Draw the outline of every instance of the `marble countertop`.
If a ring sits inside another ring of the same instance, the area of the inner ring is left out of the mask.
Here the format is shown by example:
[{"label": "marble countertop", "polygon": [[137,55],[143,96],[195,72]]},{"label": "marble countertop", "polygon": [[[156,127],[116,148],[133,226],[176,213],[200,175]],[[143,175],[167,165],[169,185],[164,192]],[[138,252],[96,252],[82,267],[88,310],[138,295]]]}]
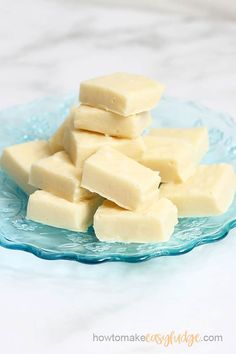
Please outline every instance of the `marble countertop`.
[{"label": "marble countertop", "polygon": [[[156,259],[139,264],[109,263],[93,266],[64,261],[43,261],[29,254],[0,248],[0,282],[1,286],[0,347],[3,353],[84,353],[164,353],[167,349],[174,353],[234,353],[235,303],[236,290],[234,285],[235,269],[236,232],[231,232],[229,236],[220,242],[196,249],[190,253],[179,257]],[[196,1],[182,1],[180,6],[170,0],[163,2],[147,1],[147,6],[140,0],[134,5],[133,1],[123,2],[118,6],[114,1],[80,1],[72,0],[4,1],[0,1],[1,18],[0,25],[1,54],[0,108],[23,103],[47,95],[56,95],[78,91],[80,80],[94,76],[119,71],[139,73],[156,78],[165,83],[169,95],[196,100],[214,109],[224,111],[236,117],[236,44],[235,4],[231,11],[224,9],[223,1],[218,0],[216,8],[212,8],[210,0],[203,7],[203,0],[196,6]],[[179,344],[166,349],[154,343],[93,342],[93,335],[145,333],[166,333],[172,332],[199,332],[203,334],[223,334],[223,343],[201,343],[190,348]]]}]

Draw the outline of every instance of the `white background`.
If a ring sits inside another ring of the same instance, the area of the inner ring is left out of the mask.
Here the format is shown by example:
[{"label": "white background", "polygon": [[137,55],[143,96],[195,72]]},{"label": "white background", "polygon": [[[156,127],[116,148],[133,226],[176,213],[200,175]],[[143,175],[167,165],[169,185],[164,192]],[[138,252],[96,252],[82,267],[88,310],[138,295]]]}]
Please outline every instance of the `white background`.
[{"label": "white background", "polygon": [[[219,243],[198,248],[188,254],[179,257],[156,259],[140,264],[109,263],[91,266],[65,261],[44,261],[23,252],[0,249],[0,352],[6,354],[11,353],[82,353],[178,353],[235,353],[235,269],[236,233],[232,232]],[[167,83],[167,94],[199,101],[214,109],[225,111],[236,117],[236,22],[236,7],[234,1],[140,1],[111,1],[99,1],[83,2],[74,0],[0,1],[0,110],[10,105],[23,103],[45,95],[56,95],[78,90],[80,80],[115,71],[135,72],[153,77]],[[223,335],[223,343],[201,343],[191,348],[178,345],[163,348],[156,344],[140,343],[123,344],[115,343],[92,343],[93,334],[169,333],[173,330],[177,333],[186,330],[191,333]]]}]

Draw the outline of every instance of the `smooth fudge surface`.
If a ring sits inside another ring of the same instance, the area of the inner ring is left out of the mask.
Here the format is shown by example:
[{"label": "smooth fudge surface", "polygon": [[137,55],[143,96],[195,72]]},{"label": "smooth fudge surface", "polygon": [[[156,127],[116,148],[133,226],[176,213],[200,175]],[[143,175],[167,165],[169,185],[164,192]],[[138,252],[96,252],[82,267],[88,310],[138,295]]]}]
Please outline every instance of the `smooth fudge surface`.
[{"label": "smooth fudge surface", "polygon": [[191,176],[195,173],[198,161],[195,157],[195,153],[192,145],[185,141],[181,141],[177,139],[168,138],[164,137],[147,136],[143,137],[146,148],[140,160],[140,163],[152,169],[160,172],[162,182],[172,182],[179,183],[187,180]]},{"label": "smooth fudge surface", "polygon": [[64,150],[63,142],[65,129],[73,129],[74,127],[74,112],[77,108],[77,106],[73,106],[70,111],[67,117],[62,123],[51,137],[49,140],[49,142],[51,150],[52,153],[56,153],[56,152]]},{"label": "smooth fudge surface", "polygon": [[161,137],[180,139],[189,143],[193,146],[194,149],[196,154],[195,156],[198,161],[200,161],[204,156],[207,152],[209,148],[209,142],[208,131],[207,127],[195,127],[193,128],[154,128],[150,129],[150,131],[149,135],[158,137],[157,138],[157,139]]},{"label": "smooth fudge surface", "polygon": [[81,170],[83,166],[85,160],[94,153],[100,148],[104,146],[108,145],[135,159],[140,159],[145,147],[143,140],[141,137],[133,139],[128,139],[112,137],[101,134],[79,130],[74,130],[66,129],[64,137],[64,148],[68,153],[71,159],[77,168]]},{"label": "smooth fudge surface", "polygon": [[85,161],[83,170],[81,186],[104,197],[114,202],[124,208],[132,210],[143,208],[156,198],[158,198],[160,180],[159,173],[143,166],[137,162],[114,149],[107,147],[103,147]]},{"label": "smooth fudge surface", "polygon": [[28,183],[30,171],[32,164],[42,158],[47,157],[51,155],[51,153],[48,142],[43,140],[38,140],[15,145],[5,148],[2,155],[0,163],[1,166],[18,185],[22,189],[28,194],[32,193],[37,189]]},{"label": "smooth fudge surface", "polygon": [[163,242],[168,241],[171,236],[178,221],[177,216],[177,209],[172,202],[165,198],[155,199],[145,210],[139,211],[132,211],[123,209],[110,201],[105,201],[97,210],[94,217],[94,227],[97,238],[101,241],[134,242],[143,242],[141,243],[150,242]]},{"label": "smooth fudge surface", "polygon": [[76,202],[82,199],[89,198],[93,196],[93,194],[84,188],[80,187],[81,179],[81,174],[76,168],[71,161],[69,157],[65,151],[60,151],[53,155],[39,160],[31,166],[31,171],[29,181],[30,184],[39,189],[42,189],[72,202]]},{"label": "smooth fudge surface", "polygon": [[197,169],[195,174],[184,183],[178,184],[169,183],[161,185],[160,191],[160,195],[169,199],[177,206],[179,216],[184,217],[210,216],[222,214],[227,211],[233,201],[236,189],[236,177],[232,165],[221,163],[222,164],[204,165],[200,165]]},{"label": "smooth fudge surface", "polygon": [[81,103],[110,111],[125,116],[127,116],[151,110],[159,101],[164,91],[164,86],[158,82],[140,75],[137,75],[125,73],[115,73],[113,74],[84,81],[80,84],[80,99]]},{"label": "smooth fudge surface", "polygon": [[27,213],[27,218],[31,220],[51,226],[62,228],[74,231],[85,232],[88,228],[93,222],[93,217],[96,210],[98,206],[102,203],[102,199],[98,196],[94,196],[93,198],[87,199],[82,200],[76,203],[73,203],[64,199],[42,190],[40,190],[33,193],[30,197],[28,202]]},{"label": "smooth fudge surface", "polygon": [[151,121],[151,116],[149,112],[144,112],[126,117],[107,111],[97,108],[89,106],[84,105],[80,105],[74,113],[74,125],[75,129],[81,129],[101,133],[106,135],[127,138],[135,138],[141,135],[144,129],[150,125]]}]

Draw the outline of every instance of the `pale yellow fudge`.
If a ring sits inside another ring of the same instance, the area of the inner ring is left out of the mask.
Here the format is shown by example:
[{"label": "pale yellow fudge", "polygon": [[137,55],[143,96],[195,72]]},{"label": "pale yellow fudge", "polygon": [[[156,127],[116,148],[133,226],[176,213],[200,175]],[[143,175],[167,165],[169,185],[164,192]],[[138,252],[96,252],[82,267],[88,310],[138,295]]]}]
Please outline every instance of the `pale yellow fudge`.
[{"label": "pale yellow fudge", "polygon": [[73,106],[70,111],[67,117],[63,122],[58,128],[54,134],[53,134],[49,140],[50,148],[53,154],[54,153],[64,150],[63,142],[64,134],[66,128],[71,129],[75,128],[74,127],[74,111],[78,108],[77,106]]},{"label": "pale yellow fudge", "polygon": [[54,195],[42,190],[32,193],[28,201],[27,214],[27,218],[31,220],[51,226],[62,228],[70,230],[75,231],[85,232],[92,223],[94,214],[99,205],[102,203],[102,199],[98,196],[89,199],[85,199],[76,203],[71,202]]},{"label": "pale yellow fudge", "polygon": [[114,202],[124,208],[132,210],[140,209],[145,207],[154,200],[158,198],[160,180],[159,173],[147,168],[116,150],[109,147],[103,147],[85,161],[82,176],[81,186],[106,198]]},{"label": "pale yellow fudge", "polygon": [[149,112],[144,112],[126,117],[107,111],[97,108],[85,105],[81,105],[74,113],[74,125],[75,129],[81,129],[101,133],[106,135],[127,138],[135,138],[141,135],[144,129],[150,125],[151,121],[151,116]]},{"label": "pale yellow fudge", "polygon": [[79,131],[66,129],[64,136],[64,148],[68,153],[71,159],[77,168],[81,170],[83,166],[85,160],[103,146],[108,145],[135,159],[140,159],[145,148],[143,140],[141,137],[134,139],[128,139],[112,137],[101,134],[80,130]]},{"label": "pale yellow fudge", "polygon": [[139,75],[124,73],[115,73],[113,74],[84,81],[80,84],[80,99],[81,103],[113,112],[125,116],[127,116],[151,110],[159,101],[164,91],[164,87],[161,83]]},{"label": "pale yellow fudge", "polygon": [[209,144],[208,131],[207,127],[196,127],[194,128],[155,128],[151,129],[149,135],[158,137],[157,138],[157,139],[161,137],[180,139],[180,140],[185,141],[191,144],[196,152],[195,157],[199,162],[204,156],[205,155],[209,148]]},{"label": "pale yellow fudge", "polygon": [[68,200],[72,202],[76,202],[82,199],[90,198],[94,195],[86,189],[80,187],[81,179],[81,174],[76,168],[71,161],[69,157],[66,152],[62,151],[53,155],[39,160],[31,166],[31,171],[29,181],[30,184],[37,188],[42,189],[60,197]]},{"label": "pale yellow fudge", "polygon": [[47,157],[51,154],[48,142],[42,140],[38,140],[15,145],[5,148],[2,155],[0,163],[1,166],[18,185],[28,194],[33,193],[36,189],[36,188],[28,184],[29,177],[31,166],[33,163],[42,158]]},{"label": "pale yellow fudge", "polygon": [[162,182],[173,182],[177,183],[185,181],[192,175],[195,173],[196,168],[198,161],[195,157],[195,153],[192,145],[185,141],[181,141],[178,139],[176,139],[161,137],[157,139],[155,136],[145,136],[144,140],[146,148],[140,160],[140,163],[152,169],[160,172]]},{"label": "pale yellow fudge", "polygon": [[178,221],[177,216],[177,209],[172,202],[165,198],[163,198],[154,200],[145,210],[139,211],[132,211],[123,209],[109,201],[105,201],[97,210],[94,216],[94,228],[97,238],[101,241],[112,242],[110,241],[125,242],[145,243],[150,242],[164,242],[169,240],[174,230],[174,228]]},{"label": "pale yellow fudge", "polygon": [[232,165],[221,163],[223,164],[204,165],[200,165],[197,169],[196,173],[184,183],[180,184],[166,183],[168,184],[162,184],[160,190],[160,195],[169,199],[177,206],[179,216],[186,217],[208,216],[221,214],[227,211],[233,200],[236,189],[236,180],[234,171]]}]

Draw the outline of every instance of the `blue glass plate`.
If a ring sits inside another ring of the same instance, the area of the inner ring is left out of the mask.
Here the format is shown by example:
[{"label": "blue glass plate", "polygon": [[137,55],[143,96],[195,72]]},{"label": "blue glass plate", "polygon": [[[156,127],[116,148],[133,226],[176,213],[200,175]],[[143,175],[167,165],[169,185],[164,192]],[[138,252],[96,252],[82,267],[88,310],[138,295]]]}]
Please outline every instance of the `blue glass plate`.
[{"label": "blue glass plate", "polygon": [[[78,233],[46,226],[26,220],[25,216],[27,201],[27,197],[4,172],[0,169],[0,243],[3,247],[28,251],[39,257],[52,260],[57,259],[65,259],[78,261],[91,264],[107,261],[114,261],[137,262],[160,256],[180,255],[189,251],[199,245],[213,242],[226,236],[230,229],[236,226],[236,199],[228,212],[221,216],[200,218],[184,218],[180,220],[171,239],[167,243],[142,244],[104,243],[97,240],[91,227],[87,233]],[[196,103],[189,101],[183,101],[169,97],[164,97],[158,106],[153,112],[154,121],[153,126],[193,127],[204,125],[209,126],[210,140],[210,150],[203,163],[224,162],[232,163],[236,169],[236,124],[231,117],[225,114],[212,111]],[[0,133],[0,150],[5,146],[38,138],[47,139],[65,117],[70,107],[77,100],[73,94],[66,97],[47,97],[29,104],[10,108],[0,113],[1,128]]]}]

